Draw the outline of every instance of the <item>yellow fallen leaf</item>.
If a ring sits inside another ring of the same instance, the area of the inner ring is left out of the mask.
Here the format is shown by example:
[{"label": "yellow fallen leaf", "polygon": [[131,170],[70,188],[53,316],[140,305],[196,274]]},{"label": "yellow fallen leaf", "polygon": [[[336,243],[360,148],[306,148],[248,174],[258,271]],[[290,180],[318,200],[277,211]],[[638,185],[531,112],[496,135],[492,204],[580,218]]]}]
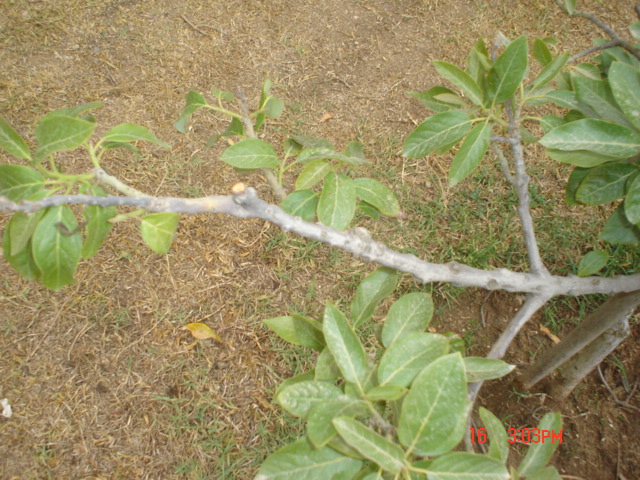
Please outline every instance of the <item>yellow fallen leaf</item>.
[{"label": "yellow fallen leaf", "polygon": [[213,339],[222,343],[222,339],[216,334],[216,332],[207,325],[203,323],[194,322],[196,323],[190,323],[181,328],[181,330],[187,330],[191,332],[192,336],[198,339]]},{"label": "yellow fallen leaf", "polygon": [[560,343],[561,341],[558,337],[551,332],[548,328],[542,325],[540,325],[540,331],[544,334],[556,344]]}]

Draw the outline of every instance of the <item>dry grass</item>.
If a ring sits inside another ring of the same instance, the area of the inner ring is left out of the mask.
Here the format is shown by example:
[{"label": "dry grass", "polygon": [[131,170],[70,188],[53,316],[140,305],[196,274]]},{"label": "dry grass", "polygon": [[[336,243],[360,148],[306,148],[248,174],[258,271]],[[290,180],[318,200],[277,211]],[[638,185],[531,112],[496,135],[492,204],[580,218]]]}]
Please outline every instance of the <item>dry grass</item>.
[{"label": "dry grass", "polygon": [[[191,196],[226,192],[238,180],[234,171],[216,160],[223,146],[204,149],[205,140],[225,126],[223,120],[200,115],[188,137],[177,134],[172,127],[189,89],[242,89],[254,99],[266,74],[274,80],[275,94],[285,99],[290,113],[268,131],[270,139],[283,139],[286,131],[327,138],[341,148],[354,139],[362,140],[380,178],[400,192],[408,219],[390,226],[366,225],[391,245],[412,249],[425,258],[486,252],[477,262],[503,263],[505,252],[519,250],[517,235],[491,243],[487,229],[503,202],[484,199],[474,221],[460,202],[473,202],[473,188],[449,191],[442,180],[447,169],[447,157],[410,162],[400,156],[401,140],[426,113],[404,93],[425,89],[438,82],[430,60],[443,59],[459,64],[479,35],[490,40],[498,29],[507,35],[558,36],[561,48],[587,44],[594,30],[583,22],[563,18],[550,0],[508,2],[408,0],[224,2],[184,1],[79,1],[60,2],[18,0],[4,2],[0,28],[0,114],[23,133],[30,132],[40,115],[51,110],[100,99],[106,106],[97,113],[101,132],[122,121],[144,124],[173,146],[171,153],[149,148],[139,155],[117,153],[103,167],[136,188],[153,194]],[[153,255],[141,244],[135,225],[118,225],[99,255],[79,268],[77,284],[55,294],[19,278],[3,261],[0,291],[0,398],[9,397],[16,415],[0,422],[0,477],[10,479],[249,479],[264,455],[299,433],[299,427],[269,402],[279,380],[307,367],[307,353],[285,346],[262,326],[260,319],[294,310],[317,316],[324,302],[348,300],[359,278],[372,267],[316,244],[288,237],[262,222],[200,216],[182,219],[175,245],[168,256]],[[609,478],[620,447],[623,458],[634,454],[629,415],[610,409],[606,395],[591,382],[597,404],[584,407],[606,417],[617,431],[590,419],[568,421],[583,437],[565,447],[559,461],[564,467],[587,478]],[[470,291],[467,297],[437,285],[438,297],[460,307],[441,316],[441,329],[468,332],[484,296]],[[540,160],[536,151],[534,165],[550,210],[558,208],[557,190],[567,172]],[[192,321],[204,321],[218,331],[225,344],[193,341],[180,327]],[[615,9],[589,2],[589,6],[618,27],[626,25],[632,2],[624,1]],[[497,295],[490,304],[498,330],[514,299]],[[70,171],[87,167],[83,156],[75,153],[65,157],[64,168]],[[521,428],[531,416],[531,402],[513,404]],[[273,198],[258,175],[243,181],[256,186],[263,197]],[[475,331],[475,347],[482,348],[496,332]],[[495,199],[508,195],[500,182],[494,183]],[[517,346],[526,360],[530,337]],[[627,476],[637,472],[638,464],[627,464]],[[592,220],[583,213],[578,221],[585,226]],[[334,114],[330,121],[320,122],[324,113]],[[564,413],[581,405],[578,398]]]}]

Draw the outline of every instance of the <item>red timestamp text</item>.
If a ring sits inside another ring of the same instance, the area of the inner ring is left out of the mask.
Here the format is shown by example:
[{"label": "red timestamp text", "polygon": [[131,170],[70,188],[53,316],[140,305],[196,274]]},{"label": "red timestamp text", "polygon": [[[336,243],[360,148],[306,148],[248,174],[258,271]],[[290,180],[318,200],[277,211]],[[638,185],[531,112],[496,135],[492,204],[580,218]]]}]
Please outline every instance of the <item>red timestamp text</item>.
[{"label": "red timestamp text", "polygon": [[[562,443],[562,430],[558,431],[550,430],[545,430],[537,428],[524,428],[520,429],[510,428],[507,431],[507,439],[509,443],[544,443],[548,441],[555,443]],[[470,428],[471,438],[471,443],[484,443],[488,441],[487,433],[485,428]]]}]

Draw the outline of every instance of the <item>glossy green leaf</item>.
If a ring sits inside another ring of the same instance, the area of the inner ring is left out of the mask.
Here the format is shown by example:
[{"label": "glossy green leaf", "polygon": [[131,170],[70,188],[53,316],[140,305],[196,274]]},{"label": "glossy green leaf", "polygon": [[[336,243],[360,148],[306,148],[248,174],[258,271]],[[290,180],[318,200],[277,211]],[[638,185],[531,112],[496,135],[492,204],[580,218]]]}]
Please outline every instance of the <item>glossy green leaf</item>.
[{"label": "glossy green leaf", "polygon": [[401,212],[400,207],[397,199],[394,193],[387,186],[376,180],[369,178],[358,178],[352,181],[356,191],[357,197],[371,205],[372,205],[385,215],[390,216],[398,216]]},{"label": "glossy green leaf", "polygon": [[485,121],[475,126],[467,136],[458,152],[456,154],[451,165],[449,172],[449,182],[450,186],[454,186],[466,178],[481,162],[488,148],[490,141],[492,127],[490,121]]},{"label": "glossy green leaf", "polygon": [[428,480],[507,480],[511,478],[505,465],[499,461],[484,455],[462,452],[451,452],[434,459],[432,463],[428,466]]},{"label": "glossy green leaf", "polygon": [[424,332],[432,318],[434,308],[432,299],[430,295],[425,293],[415,292],[404,295],[391,305],[382,329],[381,336],[382,343],[385,347],[389,347],[394,341],[402,337]]},{"label": "glossy green leaf", "polygon": [[271,168],[279,166],[279,159],[273,147],[264,141],[259,139],[250,138],[241,141],[231,146],[224,151],[219,160],[237,168],[247,169],[266,168]]},{"label": "glossy green leaf", "polygon": [[633,126],[620,109],[614,97],[608,82],[601,80],[595,80],[580,77],[573,79],[578,101],[589,106],[596,114],[596,117],[603,120],[633,128]]},{"label": "glossy green leaf", "polygon": [[624,202],[624,208],[626,216],[630,223],[636,225],[640,225],[640,174],[628,183],[626,196]]},{"label": "glossy green leaf", "polygon": [[44,209],[30,214],[26,214],[22,212],[16,212],[12,217],[7,226],[7,231],[9,234],[9,240],[11,247],[8,255],[15,256],[23,250],[26,249],[37,226],[45,212]]},{"label": "glossy green leaf", "polygon": [[32,239],[32,253],[36,264],[42,273],[41,280],[44,285],[53,290],[58,290],[72,282],[81,255],[82,243],[81,235],[77,230],[78,224],[70,208],[66,206],[51,207],[39,223],[34,232]]},{"label": "glossy green leaf", "polygon": [[546,147],[561,150],[586,150],[621,159],[627,158],[640,153],[640,136],[632,130],[624,126],[595,119],[582,119],[556,128],[544,136],[539,142]]},{"label": "glossy green leaf", "polygon": [[352,180],[347,176],[333,172],[329,172],[325,178],[317,209],[318,218],[321,223],[337,230],[343,230],[347,228],[351,222],[355,213],[356,199],[356,192]]},{"label": "glossy green leaf", "polygon": [[[447,452],[460,442],[465,431],[456,427],[463,420],[468,410],[466,397],[467,393],[467,386],[463,361],[458,352],[440,357],[427,365],[414,381],[410,391],[404,399],[399,421],[398,436],[401,443],[413,453],[425,456],[438,455]],[[453,430],[460,434],[455,436],[450,435]]]},{"label": "glossy green leaf", "polygon": [[361,282],[351,303],[351,317],[354,328],[356,328],[371,317],[374,311],[383,299],[390,295],[396,287],[398,279],[398,275],[396,271],[388,268],[379,268],[370,274]]},{"label": "glossy green leaf", "polygon": [[474,382],[500,378],[510,373],[515,367],[514,365],[510,365],[501,360],[481,357],[464,357],[463,359],[468,383],[469,382]]},{"label": "glossy green leaf", "polygon": [[536,38],[533,43],[532,53],[535,59],[541,66],[545,67],[552,62],[553,58],[548,46],[544,40]]},{"label": "glossy green leaf", "polygon": [[39,172],[28,166],[5,164],[0,166],[0,195],[4,196],[15,202],[27,199],[43,188],[44,178]]},{"label": "glossy green leaf", "polygon": [[[528,450],[518,469],[518,474],[522,476],[526,477],[545,467],[548,462],[559,445],[559,441],[552,441],[552,439],[547,439],[543,442],[533,443],[529,444]],[[560,413],[555,412],[545,414],[537,427],[542,431],[549,431],[559,433],[562,429],[562,419]]]},{"label": "glossy green leaf", "polygon": [[161,254],[167,254],[170,248],[178,226],[179,215],[175,213],[153,213],[142,217],[140,228],[142,239],[154,252]]},{"label": "glossy green leaf", "polygon": [[314,349],[320,352],[324,347],[324,342],[321,323],[316,320],[301,315],[293,314],[295,315],[276,317],[263,320],[266,326],[268,327],[286,341],[295,345],[303,345]]},{"label": "glossy green leaf", "polygon": [[607,252],[600,250],[595,250],[586,254],[580,261],[578,268],[578,277],[584,277],[593,275],[606,266],[609,256]]},{"label": "glossy green leaf", "polygon": [[474,79],[462,69],[450,63],[441,61],[434,61],[433,63],[436,70],[439,74],[461,90],[473,104],[481,106],[483,101],[482,91]]},{"label": "glossy green leaf", "polygon": [[337,387],[330,383],[318,381],[301,381],[291,385],[280,391],[276,398],[278,402],[285,410],[294,415],[300,417],[306,417],[313,406],[326,402],[328,400],[339,398],[343,395],[342,391]]},{"label": "glossy green leaf", "polygon": [[591,171],[582,182],[576,192],[576,199],[581,202],[590,205],[598,205],[608,203],[623,197],[625,192],[625,186],[628,180],[640,172],[638,166],[631,164],[614,162],[616,163],[607,163],[593,169]]},{"label": "glossy green leaf", "polygon": [[192,114],[202,108],[207,106],[207,103],[203,95],[196,91],[188,91],[186,98],[186,105],[178,120],[174,124],[175,128],[182,133],[186,133],[186,126]]},{"label": "glossy green leaf", "polygon": [[92,136],[97,124],[82,119],[68,116],[59,115],[51,117],[45,117],[39,122],[35,133],[38,146],[35,156],[37,159],[41,160],[57,152],[71,150],[77,148],[87,141]]},{"label": "glossy green leaf", "polygon": [[437,113],[445,112],[454,109],[460,108],[461,103],[464,103],[453,90],[440,86],[436,86],[426,91],[420,92],[408,92],[408,94],[422,102],[428,108]]},{"label": "glossy green leaf", "polygon": [[3,236],[3,255],[5,260],[24,278],[30,281],[40,278],[41,274],[40,270],[35,262],[32,252],[32,243],[30,238],[25,246],[25,247],[13,254],[11,252],[13,246],[10,240],[10,229],[9,226],[5,229]]},{"label": "glossy green leaf", "polygon": [[554,90],[549,92],[544,95],[549,101],[560,107],[570,109],[576,110],[580,110],[583,108],[579,101],[578,103],[576,92],[565,90]]},{"label": "glossy green leaf", "polygon": [[323,330],[325,341],[345,379],[356,384],[363,385],[368,370],[366,354],[362,345],[345,317],[340,310],[331,304],[327,304],[325,308],[323,324]]},{"label": "glossy green leaf", "polygon": [[554,59],[549,63],[546,66],[535,79],[533,83],[533,89],[539,89],[546,85],[554,79],[562,69],[565,65],[569,58],[569,53],[564,54],[560,55]]},{"label": "glossy green leaf", "polygon": [[277,398],[280,393],[290,386],[298,383],[315,380],[315,370],[311,370],[296,375],[283,380],[277,388],[273,398]]},{"label": "glossy green leaf", "polygon": [[571,164],[579,167],[590,168],[606,163],[618,160],[618,158],[584,150],[566,151],[550,149],[546,153],[554,160],[561,163]]},{"label": "glossy green leaf", "polygon": [[608,73],[608,77],[614,98],[628,119],[636,128],[640,129],[640,71],[633,67],[624,63],[616,61],[612,63]]},{"label": "glossy green leaf", "polygon": [[512,41],[494,63],[493,67],[489,70],[488,83],[488,96],[494,103],[500,103],[511,97],[517,90],[526,76],[528,69],[528,52],[527,37],[523,35]]},{"label": "glossy green leaf", "polygon": [[309,189],[322,181],[329,172],[333,170],[333,168],[331,164],[324,160],[315,160],[305,165],[295,182],[295,186],[296,190],[300,190]]},{"label": "glossy green leaf", "polygon": [[586,176],[590,173],[592,169],[588,168],[575,167],[571,173],[567,182],[565,194],[565,202],[569,205],[580,205],[581,203],[576,200],[576,193],[580,185]]},{"label": "glossy green leaf", "polygon": [[607,221],[600,235],[601,239],[614,244],[636,244],[640,243],[640,228],[630,223],[625,213],[624,204],[618,207]]},{"label": "glossy green leaf", "polygon": [[345,456],[328,447],[314,449],[306,440],[302,440],[286,447],[268,456],[260,467],[254,480],[307,480],[350,479],[361,469],[362,461]]},{"label": "glossy green leaf", "polygon": [[31,157],[29,149],[26,143],[21,137],[4,118],[0,117],[0,146],[10,154],[16,157],[29,160]]},{"label": "glossy green leaf", "polygon": [[330,381],[338,379],[341,374],[340,370],[331,352],[328,348],[324,348],[317,357],[316,362],[315,374],[314,379],[318,381]]},{"label": "glossy green leaf", "polygon": [[333,420],[334,427],[342,438],[352,447],[358,451],[361,455],[380,466],[383,469],[394,474],[398,473],[404,466],[404,451],[399,446],[355,420],[347,417],[340,417]]},{"label": "glossy green leaf", "polygon": [[368,413],[367,405],[364,401],[343,395],[340,397],[316,404],[309,412],[307,424],[307,436],[312,444],[317,448],[323,447],[338,433],[333,425],[332,420],[337,417],[354,417]]},{"label": "glossy green leaf", "polygon": [[407,388],[396,385],[380,385],[374,387],[366,392],[366,396],[367,400],[375,402],[378,401],[393,401],[398,400],[402,397],[408,392]]},{"label": "glossy green leaf", "polygon": [[[108,220],[115,216],[117,212],[115,207],[86,206],[83,212],[83,216],[86,222],[85,229],[85,239],[82,250],[82,259],[89,259],[95,255],[113,227],[113,224]],[[94,196],[103,196],[107,193],[99,186],[94,186],[88,190],[87,193]]]},{"label": "glossy green leaf", "polygon": [[421,158],[446,146],[452,146],[464,136],[468,133],[471,126],[471,121],[467,115],[458,111],[451,111],[436,114],[430,117],[417,127],[407,138],[404,147],[404,156],[411,158]]},{"label": "glossy green leaf", "polygon": [[581,63],[577,65],[571,67],[571,78],[574,79],[579,76],[593,80],[602,80],[602,71],[598,66],[591,63]]},{"label": "glossy green leaf", "polygon": [[539,122],[545,134],[554,129],[565,123],[564,119],[553,115],[546,115],[541,118]]},{"label": "glossy green leaf", "polygon": [[298,216],[307,221],[313,221],[315,217],[319,199],[318,195],[311,190],[299,190],[289,194],[281,203],[280,206],[286,212],[294,216]]},{"label": "glossy green leaf", "polygon": [[109,130],[103,137],[104,141],[124,143],[139,141],[146,141],[157,145],[163,148],[170,148],[170,145],[161,141],[150,131],[146,128],[142,126],[129,123],[123,123]]},{"label": "glossy green leaf", "polygon": [[400,337],[389,346],[380,360],[378,371],[378,379],[381,386],[394,385],[402,387],[409,386],[419,373],[429,364],[449,352],[449,340],[441,335],[429,333],[415,333],[409,336]]},{"label": "glossy green leaf", "polygon": [[487,454],[490,457],[502,462],[503,464],[507,462],[509,451],[508,439],[506,430],[501,421],[492,413],[483,407],[479,407],[479,413],[480,417],[489,435],[490,445]]}]

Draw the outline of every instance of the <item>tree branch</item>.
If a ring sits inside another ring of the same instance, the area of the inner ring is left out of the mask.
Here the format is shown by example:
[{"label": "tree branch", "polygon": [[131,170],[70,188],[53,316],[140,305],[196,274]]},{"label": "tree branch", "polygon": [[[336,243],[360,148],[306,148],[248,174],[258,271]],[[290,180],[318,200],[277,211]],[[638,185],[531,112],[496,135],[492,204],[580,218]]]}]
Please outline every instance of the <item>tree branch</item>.
[{"label": "tree branch", "polygon": [[456,262],[437,264],[424,261],[414,255],[399,253],[370,238],[365,229],[357,228],[350,232],[338,231],[320,224],[308,222],[287,213],[277,206],[266,203],[259,198],[254,189],[239,184],[234,187],[234,194],[227,196],[214,196],[192,199],[165,197],[142,197],[136,198],[116,196],[95,197],[84,195],[63,195],[53,196],[37,201],[24,201],[18,204],[0,195],[0,211],[29,213],[52,206],[79,204],[105,206],[129,206],[146,209],[153,212],[171,212],[188,214],[209,213],[223,213],[239,218],[260,218],[276,225],[284,231],[324,243],[352,254],[366,261],[374,262],[412,275],[419,283],[448,282],[457,286],[530,293],[545,297],[560,295],[574,296],[597,293],[610,294],[640,290],[640,274],[608,278],[588,277],[581,278],[571,275],[565,277],[516,272],[502,268],[489,271],[475,268]]}]

